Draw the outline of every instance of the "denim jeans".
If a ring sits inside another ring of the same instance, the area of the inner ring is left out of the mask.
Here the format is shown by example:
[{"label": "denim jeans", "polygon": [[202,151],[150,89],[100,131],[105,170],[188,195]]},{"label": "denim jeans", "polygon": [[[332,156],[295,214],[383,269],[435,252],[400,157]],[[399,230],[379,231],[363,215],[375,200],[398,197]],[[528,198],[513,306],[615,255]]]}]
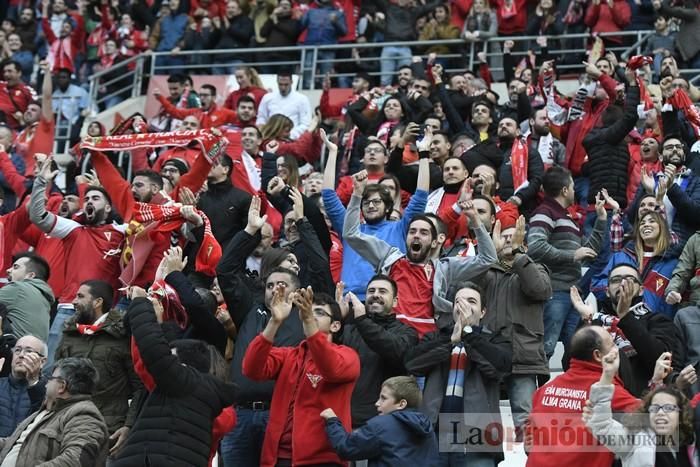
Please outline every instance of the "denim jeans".
[{"label": "denim jeans", "polygon": [[381,57],[381,85],[384,86],[391,85],[395,73],[401,65],[410,65],[412,57],[413,56],[410,47],[400,47],[388,46],[382,48]]},{"label": "denim jeans", "polygon": [[520,374],[512,374],[506,378],[506,386],[511,408],[514,424],[516,428],[522,428],[526,421],[532,408],[532,397],[537,388],[536,375]]},{"label": "denim jeans", "polygon": [[234,429],[225,436],[221,442],[221,456],[225,467],[258,467],[260,464],[260,457],[266,428],[269,418],[269,410],[256,410],[236,408],[237,423]]},{"label": "denim jeans", "polygon": [[566,348],[578,324],[580,318],[577,311],[573,307],[570,297],[570,292],[568,291],[554,291],[552,297],[544,306],[544,348],[547,359],[553,355],[556,344],[560,339]]},{"label": "denim jeans", "polygon": [[[603,271],[606,267],[612,255],[610,237],[610,233],[612,218],[612,212],[608,209],[607,224],[605,231],[604,229],[602,244],[597,256],[593,261],[587,264],[588,269],[580,280],[578,285],[581,290],[583,297],[587,296],[590,290],[591,281],[593,277]],[[589,212],[586,216],[584,226],[584,234],[587,239],[594,227],[597,217],[596,212]]]},{"label": "denim jeans", "polygon": [[211,70],[211,74],[216,75],[231,75],[235,74],[236,69],[240,67],[244,62],[241,60],[228,60],[226,64],[219,64],[212,66]]},{"label": "denim jeans", "polygon": [[62,304],[58,305],[56,314],[53,322],[50,327],[47,345],[48,345],[48,354],[45,368],[50,368],[54,361],[54,357],[62,336],[65,321],[73,315],[75,311],[72,304]]},{"label": "denim jeans", "polygon": [[176,68],[183,68],[185,65],[185,56],[167,55],[160,55],[162,56],[157,56],[155,66],[157,68],[156,73],[159,74],[170,74],[183,71]]},{"label": "denim jeans", "polygon": [[[332,70],[333,66],[332,62],[335,58],[335,51],[318,50],[317,53],[316,82],[320,83],[323,77]],[[312,73],[314,66],[313,60],[314,54],[309,50],[305,56],[304,71],[303,75],[304,79],[304,88],[309,90],[312,86]]]},{"label": "denim jeans", "polygon": [[574,179],[575,200],[581,207],[585,209],[588,205],[588,195],[590,188],[590,180],[586,177],[578,177]]}]

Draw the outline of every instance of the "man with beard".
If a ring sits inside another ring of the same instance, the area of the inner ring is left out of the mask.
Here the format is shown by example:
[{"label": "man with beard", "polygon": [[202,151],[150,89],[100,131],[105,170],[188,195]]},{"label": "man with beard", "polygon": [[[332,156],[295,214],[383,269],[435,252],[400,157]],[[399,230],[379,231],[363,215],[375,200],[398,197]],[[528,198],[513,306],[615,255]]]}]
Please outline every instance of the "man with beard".
[{"label": "man with beard", "polygon": [[[360,194],[362,215],[365,222],[359,227],[360,231],[384,241],[393,246],[405,251],[405,238],[411,217],[424,212],[429,188],[429,138],[425,138],[417,144],[423,158],[419,163],[417,189],[410,201],[400,221],[390,221],[389,216],[395,203],[388,190],[382,185],[374,183],[368,185]],[[346,210],[334,189],[338,148],[336,144],[325,138],[325,144],[329,152],[324,174],[322,195],[325,210],[336,233],[343,234],[346,220]],[[340,277],[348,290],[355,294],[360,300],[364,300],[367,281],[375,274],[375,268],[359,254],[343,238],[343,266]],[[365,150],[365,158],[378,160],[384,153],[376,151],[386,150],[379,141],[372,141]],[[353,177],[371,178],[365,170]]]},{"label": "man with beard", "polygon": [[352,396],[351,407],[353,429],[360,427],[376,414],[374,399],[384,380],[390,377],[407,374],[403,362],[404,357],[410,348],[418,344],[418,336],[415,330],[397,319],[393,309],[397,303],[398,286],[390,277],[383,275],[375,275],[367,284],[366,300],[364,305],[352,292],[348,293],[341,304],[341,308],[345,307],[345,311],[352,313],[352,321],[344,326],[340,343],[356,350],[360,358],[361,370]]},{"label": "man with beard", "polygon": [[[466,218],[461,215],[461,209],[455,206],[459,199],[463,185],[469,174],[462,160],[458,157],[451,156],[447,158],[442,165],[443,181],[443,186],[430,193],[426,207],[425,212],[435,214],[444,222],[450,225],[450,230],[447,236],[450,240],[460,238],[466,234],[467,230]],[[452,222],[454,216],[453,212],[457,214],[456,222]]]},{"label": "man with beard", "polygon": [[8,312],[6,319],[10,322],[13,333],[18,338],[27,335],[32,335],[44,340],[48,339],[50,314],[54,300],[54,296],[47,282],[50,272],[49,266],[45,259],[32,252],[24,252],[15,256],[12,266],[6,271],[10,283],[0,290],[0,304],[4,305]]},{"label": "man with beard", "polygon": [[41,368],[46,361],[47,348],[45,342],[35,336],[27,335],[18,340],[12,349],[11,371],[8,377],[0,379],[0,437],[8,437],[26,417],[39,409],[44,399],[46,388],[46,379],[41,376]]},{"label": "man with beard", "polygon": [[39,229],[53,237],[61,240],[65,257],[63,270],[67,281],[58,297],[58,309],[49,333],[49,362],[53,362],[53,357],[64,321],[73,314],[74,307],[71,303],[81,283],[86,280],[92,279],[101,280],[116,285],[120,270],[120,259],[125,227],[114,224],[111,200],[106,191],[99,187],[88,187],[83,199],[83,224],[71,219],[60,217],[46,211],[45,191],[47,185],[58,173],[51,168],[52,157],[48,157],[35,177],[29,205],[29,218]]},{"label": "man with beard", "polygon": [[543,162],[539,153],[536,148],[528,146],[521,138],[518,124],[514,119],[507,117],[501,120],[498,125],[498,133],[499,147],[503,154],[502,162],[498,169],[498,180],[499,184],[498,195],[501,199],[517,206],[524,213],[528,213],[535,207],[542,177],[544,173]]},{"label": "man with beard", "polygon": [[250,125],[255,125],[255,122],[257,115],[254,98],[248,95],[242,95],[238,100],[235,108],[237,117],[235,121],[229,124],[229,128],[236,128],[240,129]]},{"label": "man with beard", "polygon": [[207,178],[207,191],[201,194],[197,205],[210,219],[214,236],[223,249],[237,232],[245,227],[251,200],[251,195],[244,191],[233,186],[230,175],[232,170],[233,163],[229,155],[223,155],[211,168]]},{"label": "man with beard", "polygon": [[61,340],[55,355],[56,360],[71,357],[79,357],[89,359],[97,370],[100,376],[93,395],[93,401],[104,418],[110,435],[111,445],[110,454],[114,455],[126,441],[127,435],[137,416],[144,390],[142,382],[135,373],[130,350],[130,338],[123,321],[123,312],[112,308],[113,289],[108,283],[98,280],[89,280],[81,283],[73,301],[75,314],[65,322]]},{"label": "man with beard", "polygon": [[597,311],[583,302],[576,287],[571,288],[571,299],[583,322],[605,327],[611,334],[621,356],[620,376],[627,390],[638,398],[647,390],[649,382],[652,378],[656,361],[664,352],[671,352],[673,356],[679,356],[678,361],[673,360],[676,367],[682,363],[682,355],[681,336],[670,318],[652,309],[643,300],[644,289],[637,269],[633,264],[620,263],[611,269],[608,276],[608,286],[605,299],[597,304]]},{"label": "man with beard", "polygon": [[352,81],[352,94],[343,105],[330,105],[330,95],[331,81],[328,75],[324,78],[323,85],[323,91],[319,105],[323,117],[326,118],[340,117],[346,115],[345,107],[350,104],[354,103],[360,96],[370,90],[371,78],[369,74],[365,72],[358,72]]},{"label": "man with beard", "polygon": [[550,122],[547,114],[547,110],[543,108],[535,110],[529,120],[530,133],[526,135],[528,139],[528,146],[531,150],[535,150],[540,154],[545,170],[554,165],[564,165],[566,156],[566,148],[560,141],[551,134],[550,127]]},{"label": "man with beard", "polygon": [[[671,247],[672,251],[678,255],[691,235],[700,227],[700,179],[689,169],[685,165],[687,148],[680,138],[672,134],[663,139],[662,148],[663,171],[653,174],[643,171],[641,178],[641,184],[634,201],[633,207],[637,207],[644,194],[658,194],[665,193],[663,200],[667,221],[672,231],[679,236],[679,241]],[[632,217],[631,222],[636,221]]]},{"label": "man with beard", "polygon": [[534,262],[527,254],[527,247],[525,243],[526,224],[524,216],[520,216],[515,223],[498,222],[492,235],[499,260],[482,278],[480,282],[484,288],[483,301],[488,311],[481,323],[495,332],[504,336],[511,342],[512,366],[505,382],[516,431],[516,438],[521,438],[523,429],[532,405],[532,396],[537,387],[537,375],[549,375],[549,369],[544,350],[543,305],[552,295],[549,272],[545,266]]},{"label": "man with beard", "polygon": [[[398,300],[396,308],[397,318],[416,329],[420,335],[437,330],[435,321],[441,311],[450,313],[452,307],[446,297],[451,286],[460,281],[469,280],[486,271],[497,259],[493,244],[479,217],[472,200],[468,199],[464,201],[465,212],[481,246],[479,253],[475,258],[445,258],[441,260],[431,260],[430,253],[437,245],[437,232],[431,221],[424,214],[413,217],[409,224],[406,239],[406,253],[378,238],[368,235],[360,230],[360,206],[367,178],[358,173],[355,180],[355,189],[346,214],[343,235],[348,244],[375,268],[390,277],[399,285]],[[427,161],[423,158],[420,163],[425,166]],[[427,170],[423,170],[423,177],[427,176]]]},{"label": "man with beard", "polygon": [[18,130],[22,124],[23,115],[30,103],[36,100],[36,95],[33,89],[22,82],[22,72],[20,63],[12,61],[5,61],[2,67],[3,77],[3,81],[0,81],[0,121],[4,121],[8,126],[14,130]]}]

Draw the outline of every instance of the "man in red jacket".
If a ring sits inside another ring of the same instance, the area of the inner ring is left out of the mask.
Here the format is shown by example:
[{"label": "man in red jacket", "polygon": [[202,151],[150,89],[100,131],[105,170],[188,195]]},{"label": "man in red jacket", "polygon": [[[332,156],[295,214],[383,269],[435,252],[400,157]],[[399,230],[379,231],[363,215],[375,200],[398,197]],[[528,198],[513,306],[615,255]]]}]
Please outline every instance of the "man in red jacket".
[{"label": "man in red jacket", "polygon": [[[360,372],[360,364],[358,354],[351,348],[333,343],[333,337],[340,332],[342,318],[339,305],[327,294],[318,294],[315,298],[311,288],[301,289],[291,294],[285,300],[285,285],[277,284],[274,290],[270,308],[272,316],[264,330],[250,343],[243,360],[243,374],[254,380],[276,380],[260,464],[265,467],[301,465],[345,465],[334,451],[325,435],[325,424],[319,413],[328,407],[333,409],[347,431],[351,429],[350,401],[354,386]],[[295,347],[273,347],[273,341],[278,330],[291,311],[293,304],[297,306],[306,339]]]},{"label": "man in red jacket", "polygon": [[[597,443],[582,421],[582,412],[588,398],[590,386],[599,380],[602,369],[601,360],[615,345],[611,335],[601,326],[587,326],[578,330],[571,339],[570,348],[571,361],[569,369],[537,390],[533,397],[533,406],[526,430],[526,449],[529,453],[527,465],[540,467],[557,466],[610,467],[614,459],[613,453],[603,446]],[[630,412],[637,409],[640,402],[624,388],[620,379],[616,376],[614,382],[615,387],[612,402],[612,412]]]},{"label": "man in red jacket", "polygon": [[192,115],[196,117],[200,120],[200,128],[206,129],[221,126],[225,124],[234,124],[238,122],[238,118],[235,111],[225,108],[216,106],[217,91],[215,87],[209,84],[203,84],[198,94],[202,104],[202,108],[192,108],[188,109],[178,108],[169,101],[166,97],[162,95],[158,89],[154,90],[154,95],[161,104],[165,113],[178,119],[183,119],[188,116]]}]

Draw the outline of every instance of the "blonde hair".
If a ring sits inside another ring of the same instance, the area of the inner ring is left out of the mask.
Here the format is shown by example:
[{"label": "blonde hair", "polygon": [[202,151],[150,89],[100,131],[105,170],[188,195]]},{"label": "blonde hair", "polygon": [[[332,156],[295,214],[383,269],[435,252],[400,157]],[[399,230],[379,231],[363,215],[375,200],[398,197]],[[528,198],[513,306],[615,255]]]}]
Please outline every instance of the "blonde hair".
[{"label": "blonde hair", "polygon": [[671,241],[671,235],[665,219],[659,212],[651,211],[644,214],[638,221],[634,232],[635,250],[638,265],[638,269],[641,273],[644,267],[644,243],[641,236],[641,226],[644,219],[650,216],[659,224],[659,236],[654,246],[653,253],[654,256],[662,256],[666,251],[670,245]]},{"label": "blonde hair", "polygon": [[258,73],[255,68],[251,67],[241,67],[241,71],[242,69],[249,79],[252,86],[260,88],[264,88],[262,81]]}]

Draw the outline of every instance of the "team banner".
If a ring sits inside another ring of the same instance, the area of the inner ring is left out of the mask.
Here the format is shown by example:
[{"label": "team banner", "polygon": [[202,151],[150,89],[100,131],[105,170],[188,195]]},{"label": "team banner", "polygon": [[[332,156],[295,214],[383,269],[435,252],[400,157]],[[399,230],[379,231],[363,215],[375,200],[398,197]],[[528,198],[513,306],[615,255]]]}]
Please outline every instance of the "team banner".
[{"label": "team banner", "polygon": [[214,163],[220,156],[224,154],[229,142],[225,136],[217,136],[208,130],[182,131],[151,133],[124,134],[110,136],[84,137],[79,148],[98,151],[121,151],[148,148],[161,148],[167,146],[185,147],[194,142],[200,146],[202,153],[210,163]]}]

